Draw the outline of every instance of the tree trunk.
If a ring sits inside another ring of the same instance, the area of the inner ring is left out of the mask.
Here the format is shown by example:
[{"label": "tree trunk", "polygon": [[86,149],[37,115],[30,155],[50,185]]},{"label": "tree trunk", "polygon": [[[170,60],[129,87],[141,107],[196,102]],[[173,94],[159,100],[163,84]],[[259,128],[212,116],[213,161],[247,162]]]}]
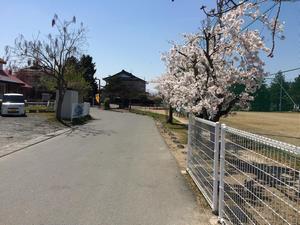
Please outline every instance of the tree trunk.
[{"label": "tree trunk", "polygon": [[173,122],[173,109],[170,105],[169,107],[169,110],[167,122],[168,123],[172,124]]},{"label": "tree trunk", "polygon": [[61,89],[59,89],[58,92],[58,100],[56,110],[56,119],[61,122],[62,120],[62,107],[64,96],[64,91]]}]

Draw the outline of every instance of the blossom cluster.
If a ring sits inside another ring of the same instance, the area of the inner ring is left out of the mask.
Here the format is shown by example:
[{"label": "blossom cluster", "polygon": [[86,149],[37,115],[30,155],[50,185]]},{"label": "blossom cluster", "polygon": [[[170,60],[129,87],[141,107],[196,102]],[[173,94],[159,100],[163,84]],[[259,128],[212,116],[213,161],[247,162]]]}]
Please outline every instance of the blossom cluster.
[{"label": "blossom cluster", "polygon": [[168,52],[162,55],[162,59],[165,63],[166,67],[166,72],[158,79],[158,90],[162,97],[173,107],[179,110],[184,110],[206,118],[212,120],[218,120],[220,116],[228,113],[234,106],[247,107],[253,98],[252,95],[259,87],[266,73],[264,71],[264,63],[260,56],[262,52],[268,53],[269,49],[265,45],[265,44],[258,30],[243,29],[245,25],[245,15],[254,10],[258,14],[257,10],[252,3],[241,5],[235,9],[223,14],[218,23],[211,25],[209,20],[201,32],[184,35],[184,44],[174,44]]}]

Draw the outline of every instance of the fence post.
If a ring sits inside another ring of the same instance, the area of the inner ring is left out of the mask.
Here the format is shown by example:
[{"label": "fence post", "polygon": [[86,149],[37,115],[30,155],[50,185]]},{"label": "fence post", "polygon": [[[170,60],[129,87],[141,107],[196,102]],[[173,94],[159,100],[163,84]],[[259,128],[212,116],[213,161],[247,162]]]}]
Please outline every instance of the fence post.
[{"label": "fence post", "polygon": [[223,124],[221,126],[221,139],[220,158],[220,175],[219,180],[220,178],[219,185],[219,218],[222,222],[224,215],[223,217],[224,201],[224,182],[225,158],[225,138],[226,126],[227,125]]},{"label": "fence post", "polygon": [[220,126],[219,122],[217,122],[215,126],[215,130],[214,145],[214,160],[213,179],[213,194],[212,198],[213,203],[212,205],[212,209],[214,213],[217,213],[218,209],[218,192],[219,170],[218,172],[219,164],[219,144]]},{"label": "fence post", "polygon": [[192,116],[193,116],[191,112],[189,115],[188,131],[188,142],[187,149],[188,147],[187,152],[188,150],[187,155],[187,169],[189,169],[191,154],[191,147],[190,149],[191,143],[191,135],[192,131],[191,133],[192,127]]}]

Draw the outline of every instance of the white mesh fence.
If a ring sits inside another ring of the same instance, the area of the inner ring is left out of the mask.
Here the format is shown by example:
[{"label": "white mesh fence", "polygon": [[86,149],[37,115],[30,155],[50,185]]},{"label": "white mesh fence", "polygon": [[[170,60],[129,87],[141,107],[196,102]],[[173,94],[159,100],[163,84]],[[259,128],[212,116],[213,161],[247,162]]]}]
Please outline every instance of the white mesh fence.
[{"label": "white mesh fence", "polygon": [[218,210],[217,209],[217,205],[218,197],[217,193],[218,185],[218,169],[219,147],[219,132],[220,128],[218,123],[214,123],[209,121],[190,116],[189,119],[188,154],[188,171],[214,211]]},{"label": "white mesh fence", "polygon": [[220,191],[224,190],[224,194],[219,194],[222,198],[220,204],[221,211],[220,215],[228,224],[253,224],[290,225],[300,225],[300,187],[299,183],[300,161],[300,152],[298,147],[228,127],[222,127],[222,141],[224,141],[223,148],[221,148],[221,157],[224,162],[220,169],[222,180],[220,183]]},{"label": "white mesh fence", "polygon": [[300,225],[300,148],[292,145],[222,125],[221,129],[218,123],[215,123],[190,116],[189,122],[188,161],[188,171],[191,176],[207,200],[214,212],[218,212],[219,217],[221,221],[227,224],[248,225],[252,224],[267,225]]}]

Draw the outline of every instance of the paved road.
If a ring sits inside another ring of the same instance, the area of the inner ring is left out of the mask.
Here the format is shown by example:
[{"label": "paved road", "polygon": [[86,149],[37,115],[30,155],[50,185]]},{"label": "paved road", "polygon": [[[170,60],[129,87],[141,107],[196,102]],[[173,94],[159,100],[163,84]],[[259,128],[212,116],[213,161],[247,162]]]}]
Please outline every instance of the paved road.
[{"label": "paved road", "polygon": [[201,216],[193,195],[179,172],[175,161],[172,157],[158,132],[152,119],[134,114],[100,111],[94,111],[94,116],[96,120],[70,133],[55,138],[0,159],[0,224],[11,225],[60,225],[87,225],[91,224],[112,225],[189,225],[199,224]]}]

